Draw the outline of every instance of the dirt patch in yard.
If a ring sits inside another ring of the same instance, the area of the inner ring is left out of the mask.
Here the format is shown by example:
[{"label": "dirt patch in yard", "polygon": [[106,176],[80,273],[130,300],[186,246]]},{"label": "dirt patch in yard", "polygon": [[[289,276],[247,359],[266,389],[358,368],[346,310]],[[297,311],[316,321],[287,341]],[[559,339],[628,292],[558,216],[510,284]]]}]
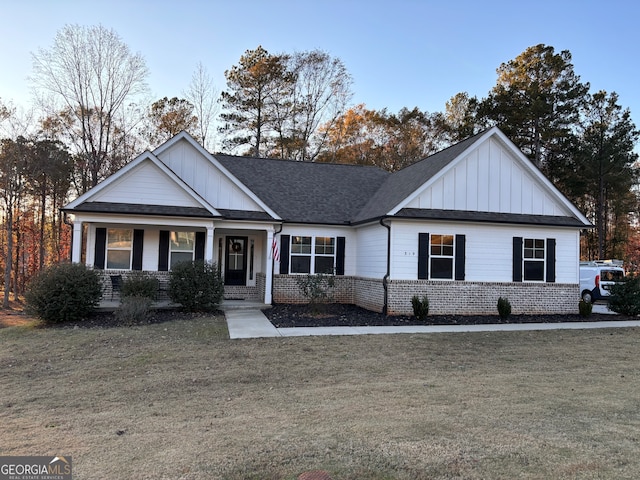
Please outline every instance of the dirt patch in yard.
[{"label": "dirt patch in yard", "polygon": [[493,315],[430,315],[421,321],[413,316],[388,316],[367,310],[354,305],[344,304],[327,304],[321,305],[314,309],[307,305],[278,304],[263,311],[272,324],[278,328],[301,327],[358,326],[394,326],[417,325],[461,325],[515,323],[549,323],[624,320],[636,319],[619,315],[593,314],[588,317],[583,317],[579,314],[571,315],[512,315],[503,321],[497,314]]}]

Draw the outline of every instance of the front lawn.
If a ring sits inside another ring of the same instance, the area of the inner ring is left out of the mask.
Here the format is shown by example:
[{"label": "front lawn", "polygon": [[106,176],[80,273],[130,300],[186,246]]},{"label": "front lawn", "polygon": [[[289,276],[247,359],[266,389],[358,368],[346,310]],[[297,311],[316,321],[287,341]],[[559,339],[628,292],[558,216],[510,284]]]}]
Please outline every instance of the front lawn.
[{"label": "front lawn", "polygon": [[128,327],[40,328],[28,325],[0,329],[0,455],[72,455],[76,479],[134,478],[139,479],[294,479],[307,470],[327,470],[333,479],[383,479],[640,478],[640,365],[638,361],[639,329],[456,334],[346,336],[228,340],[223,319],[203,317]]}]

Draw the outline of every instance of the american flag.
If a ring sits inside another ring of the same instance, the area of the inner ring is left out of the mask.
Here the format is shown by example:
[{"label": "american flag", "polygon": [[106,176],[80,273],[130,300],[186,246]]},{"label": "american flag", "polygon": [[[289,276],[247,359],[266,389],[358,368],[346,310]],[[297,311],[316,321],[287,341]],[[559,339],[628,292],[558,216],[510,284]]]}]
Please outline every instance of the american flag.
[{"label": "american flag", "polygon": [[272,258],[276,261],[280,261],[280,257],[277,242],[276,238],[274,235],[272,245],[272,249],[271,254],[272,252]]}]

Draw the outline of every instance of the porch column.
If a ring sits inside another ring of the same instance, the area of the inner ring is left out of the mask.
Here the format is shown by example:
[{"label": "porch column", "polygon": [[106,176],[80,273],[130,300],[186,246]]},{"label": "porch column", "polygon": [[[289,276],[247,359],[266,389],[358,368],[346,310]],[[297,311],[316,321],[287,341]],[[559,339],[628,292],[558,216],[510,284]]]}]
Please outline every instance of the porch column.
[{"label": "porch column", "polygon": [[78,263],[81,261],[82,235],[82,222],[76,220],[73,222],[72,245],[72,257],[71,259],[72,263]]},{"label": "porch column", "polygon": [[205,245],[204,260],[207,262],[213,262],[214,258],[214,233],[215,229],[214,225],[212,225],[207,227],[207,235]]},{"label": "porch column", "polygon": [[273,269],[274,261],[273,256],[272,245],[274,237],[274,232],[270,228],[267,232],[267,237],[266,248],[267,254],[266,271],[265,286],[264,299],[264,303],[270,305],[272,302]]}]

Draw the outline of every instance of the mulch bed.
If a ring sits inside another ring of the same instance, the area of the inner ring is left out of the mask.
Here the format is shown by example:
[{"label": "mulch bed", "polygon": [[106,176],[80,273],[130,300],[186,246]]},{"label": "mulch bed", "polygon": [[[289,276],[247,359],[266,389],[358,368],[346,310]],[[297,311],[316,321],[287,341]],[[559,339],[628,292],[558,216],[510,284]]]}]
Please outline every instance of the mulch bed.
[{"label": "mulch bed", "polygon": [[420,325],[461,325],[515,323],[557,323],[568,322],[636,320],[632,318],[619,315],[593,314],[586,318],[579,315],[512,315],[503,321],[497,314],[493,315],[429,315],[422,321],[412,316],[386,316],[380,313],[372,312],[354,305],[340,304],[330,304],[320,305],[315,312],[307,305],[277,304],[272,307],[263,311],[271,323],[278,328],[303,327],[356,326],[397,326]]}]

